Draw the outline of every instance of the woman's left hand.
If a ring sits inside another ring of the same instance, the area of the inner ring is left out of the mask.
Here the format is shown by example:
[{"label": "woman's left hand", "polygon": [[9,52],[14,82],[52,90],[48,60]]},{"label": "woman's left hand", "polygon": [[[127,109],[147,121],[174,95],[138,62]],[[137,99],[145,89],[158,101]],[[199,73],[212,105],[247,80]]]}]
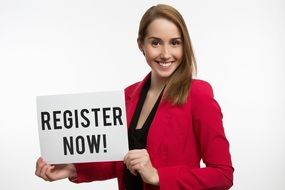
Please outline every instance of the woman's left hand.
[{"label": "woman's left hand", "polygon": [[145,183],[151,184],[154,185],[159,185],[159,178],[157,170],[153,167],[148,153],[146,149],[136,149],[128,152],[124,158],[124,162],[132,174],[137,175],[137,173],[139,173]]}]

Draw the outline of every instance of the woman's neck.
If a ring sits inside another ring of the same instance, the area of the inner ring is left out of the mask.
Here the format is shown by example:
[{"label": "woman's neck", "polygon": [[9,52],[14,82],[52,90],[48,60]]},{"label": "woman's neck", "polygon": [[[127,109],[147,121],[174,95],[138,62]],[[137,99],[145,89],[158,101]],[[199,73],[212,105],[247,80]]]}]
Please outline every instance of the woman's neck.
[{"label": "woman's neck", "polygon": [[149,90],[155,93],[160,93],[162,89],[163,89],[167,82],[168,78],[164,78],[158,77],[152,73],[151,76],[151,83],[150,88]]}]

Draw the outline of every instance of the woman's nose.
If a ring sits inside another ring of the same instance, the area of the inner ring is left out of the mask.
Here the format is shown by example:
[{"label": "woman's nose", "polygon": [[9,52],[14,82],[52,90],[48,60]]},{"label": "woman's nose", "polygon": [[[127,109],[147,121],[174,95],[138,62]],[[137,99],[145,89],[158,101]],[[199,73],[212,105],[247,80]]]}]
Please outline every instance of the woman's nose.
[{"label": "woman's nose", "polygon": [[161,49],[160,56],[162,59],[169,59],[171,56],[169,49],[169,47],[165,46],[164,45]]}]

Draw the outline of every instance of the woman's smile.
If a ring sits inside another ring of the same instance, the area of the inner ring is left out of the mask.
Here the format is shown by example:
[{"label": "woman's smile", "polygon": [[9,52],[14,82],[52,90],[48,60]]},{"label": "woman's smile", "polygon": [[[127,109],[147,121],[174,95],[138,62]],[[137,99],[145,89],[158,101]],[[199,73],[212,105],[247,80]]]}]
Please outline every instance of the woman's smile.
[{"label": "woman's smile", "polygon": [[172,64],[173,63],[175,62],[173,61],[166,61],[168,62],[164,61],[154,61],[157,63],[163,68],[165,69],[169,68]]}]

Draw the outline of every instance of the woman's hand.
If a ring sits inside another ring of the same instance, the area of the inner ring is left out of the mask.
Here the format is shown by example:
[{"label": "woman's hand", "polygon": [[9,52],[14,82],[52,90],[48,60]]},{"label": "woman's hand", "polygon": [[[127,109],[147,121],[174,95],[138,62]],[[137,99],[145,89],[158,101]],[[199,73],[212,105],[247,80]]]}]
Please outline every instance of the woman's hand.
[{"label": "woman's hand", "polygon": [[132,150],[128,152],[124,158],[124,162],[132,174],[137,175],[137,173],[139,173],[145,183],[148,183],[154,185],[159,185],[159,178],[157,170],[153,167],[148,153],[147,150],[143,149],[135,149],[137,150]]},{"label": "woman's hand", "polygon": [[75,166],[72,164],[63,164],[53,165],[47,164],[41,157],[37,160],[36,164],[36,168],[35,175],[47,181],[54,181],[62,179],[67,178],[75,179],[77,177],[76,172]]}]

